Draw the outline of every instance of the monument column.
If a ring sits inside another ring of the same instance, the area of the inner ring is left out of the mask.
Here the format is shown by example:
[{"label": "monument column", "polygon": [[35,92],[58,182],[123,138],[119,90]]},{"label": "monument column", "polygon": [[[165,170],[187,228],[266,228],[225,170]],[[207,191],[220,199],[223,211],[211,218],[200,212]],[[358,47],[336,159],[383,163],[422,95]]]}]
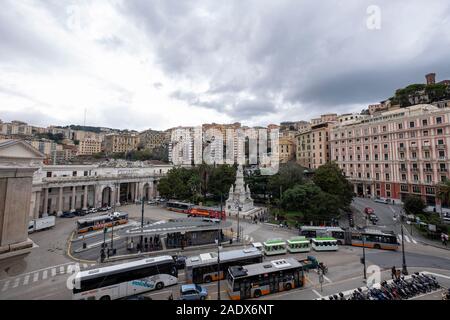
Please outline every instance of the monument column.
[{"label": "monument column", "polygon": [[39,217],[39,212],[41,200],[41,191],[37,191],[35,197],[36,195],[34,210],[34,219],[38,219]]}]

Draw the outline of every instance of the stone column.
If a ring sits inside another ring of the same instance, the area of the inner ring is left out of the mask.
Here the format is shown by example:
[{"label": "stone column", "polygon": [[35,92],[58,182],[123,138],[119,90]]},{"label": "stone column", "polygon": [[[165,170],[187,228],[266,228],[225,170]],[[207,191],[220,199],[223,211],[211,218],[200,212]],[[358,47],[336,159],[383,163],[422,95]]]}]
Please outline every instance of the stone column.
[{"label": "stone column", "polygon": [[57,216],[61,216],[63,212],[63,187],[60,187],[59,192],[58,205],[58,209]]},{"label": "stone column", "polygon": [[147,198],[150,200],[154,199],[154,182],[153,180],[149,182],[149,188],[147,190]]},{"label": "stone column", "polygon": [[47,217],[48,215],[48,192],[49,194],[48,188],[45,188],[44,191],[44,195],[43,212],[43,217]]},{"label": "stone column", "polygon": [[[109,205],[112,206],[113,206],[116,200],[116,188],[114,187],[110,187],[109,200]],[[103,196],[103,192],[102,190],[102,194]]]},{"label": "stone column", "polygon": [[75,211],[75,207],[76,193],[76,186],[73,186],[72,191],[71,207],[71,212],[74,212]]},{"label": "stone column", "polygon": [[116,206],[120,206],[120,185],[115,189],[117,189],[116,192]]},{"label": "stone column", "polygon": [[138,190],[139,183],[137,182],[135,182],[134,191],[134,197],[135,201],[138,201],[140,198],[138,192],[139,188]]},{"label": "stone column", "polygon": [[88,185],[85,185],[84,187],[84,191],[83,206],[83,210],[87,210],[88,196]]},{"label": "stone column", "polygon": [[36,195],[34,210],[34,219],[38,219],[39,217],[40,206],[41,200],[41,191],[37,191],[35,197]]}]

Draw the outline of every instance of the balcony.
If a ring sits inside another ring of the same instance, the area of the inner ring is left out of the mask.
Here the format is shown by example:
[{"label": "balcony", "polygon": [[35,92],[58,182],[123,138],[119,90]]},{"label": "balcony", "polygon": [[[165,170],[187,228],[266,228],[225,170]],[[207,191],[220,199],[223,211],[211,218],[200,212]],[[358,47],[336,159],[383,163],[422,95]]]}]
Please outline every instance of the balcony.
[{"label": "balcony", "polygon": [[410,151],[417,151],[418,149],[418,147],[416,146],[411,146],[409,147]]},{"label": "balcony", "polygon": [[439,168],[439,172],[446,172],[449,170],[446,168]]},{"label": "balcony", "polygon": [[429,151],[431,148],[431,146],[429,145],[423,145],[422,148],[424,151]]},{"label": "balcony", "polygon": [[398,147],[398,151],[401,152],[405,152],[406,150],[406,148],[404,147]]},{"label": "balcony", "polygon": [[424,168],[423,171],[426,172],[433,172],[433,168]]},{"label": "balcony", "polygon": [[437,144],[436,147],[438,150],[445,150],[446,149],[446,145],[444,144]]},{"label": "balcony", "polygon": [[418,172],[419,170],[419,168],[411,168],[411,172]]},{"label": "balcony", "polygon": [[401,172],[407,172],[407,168],[405,167],[400,167],[399,170]]}]

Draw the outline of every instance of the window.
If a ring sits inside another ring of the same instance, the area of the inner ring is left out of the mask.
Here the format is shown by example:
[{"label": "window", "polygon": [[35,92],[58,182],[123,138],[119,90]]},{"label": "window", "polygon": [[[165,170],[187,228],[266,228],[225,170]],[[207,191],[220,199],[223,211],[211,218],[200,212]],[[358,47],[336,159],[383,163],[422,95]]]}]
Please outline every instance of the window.
[{"label": "window", "polygon": [[412,121],[409,123],[409,127],[412,128],[416,127],[415,126],[415,122],[413,121]]},{"label": "window", "polygon": [[48,171],[46,175],[48,178],[52,177],[52,172]]},{"label": "window", "polygon": [[72,176],[75,176],[73,177],[77,176],[77,171],[73,171]]},{"label": "window", "polygon": [[403,129],[403,127],[402,123],[399,123],[398,125],[398,129]]},{"label": "window", "polygon": [[442,128],[438,128],[437,131],[437,135],[442,135],[443,133],[443,129]]},{"label": "window", "polygon": [[442,117],[436,117],[436,122],[437,124],[441,124],[442,122]]},{"label": "window", "polygon": [[427,126],[428,125],[427,120],[428,119],[423,119],[422,121],[422,125],[425,126]]}]

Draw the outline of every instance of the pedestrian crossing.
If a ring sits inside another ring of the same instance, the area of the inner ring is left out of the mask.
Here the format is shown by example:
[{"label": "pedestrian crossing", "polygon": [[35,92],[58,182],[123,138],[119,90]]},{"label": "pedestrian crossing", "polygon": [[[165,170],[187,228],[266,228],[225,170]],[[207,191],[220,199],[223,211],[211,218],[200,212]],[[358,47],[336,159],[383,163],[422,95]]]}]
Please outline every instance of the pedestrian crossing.
[{"label": "pedestrian crossing", "polygon": [[[410,243],[416,244],[418,243],[414,238],[410,236],[404,235],[403,237],[405,242]],[[402,241],[402,237],[403,236],[399,235],[397,237],[398,242],[401,243]]]},{"label": "pedestrian crossing", "polygon": [[44,281],[49,280],[54,277],[66,274],[69,275],[81,270],[91,269],[98,264],[80,264],[70,263],[68,264],[60,265],[49,267],[44,269],[38,270],[13,277],[4,280],[0,280],[0,295],[11,289],[15,289],[19,287],[33,285],[40,281]]}]

